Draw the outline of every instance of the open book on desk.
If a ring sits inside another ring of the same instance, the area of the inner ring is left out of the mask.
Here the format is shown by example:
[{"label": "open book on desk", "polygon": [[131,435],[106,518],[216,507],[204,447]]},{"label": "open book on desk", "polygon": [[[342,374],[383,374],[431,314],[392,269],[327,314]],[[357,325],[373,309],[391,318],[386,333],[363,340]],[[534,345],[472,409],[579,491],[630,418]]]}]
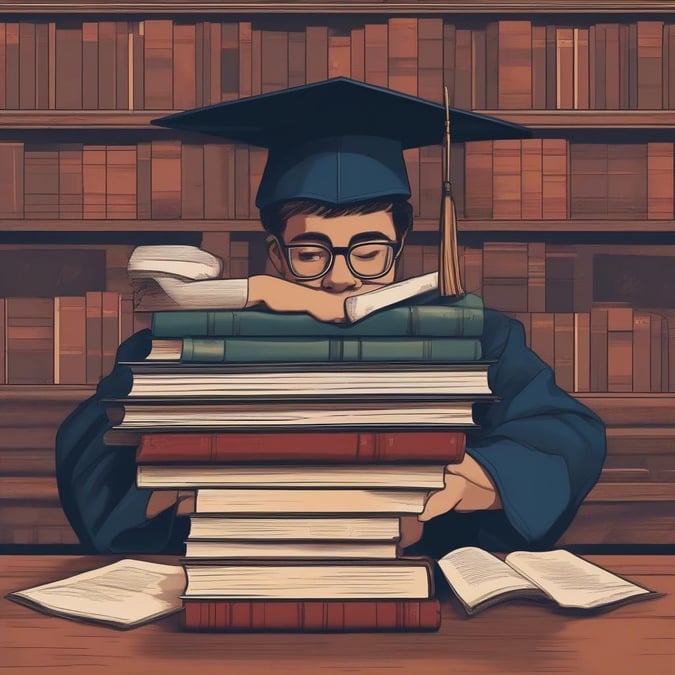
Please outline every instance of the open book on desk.
[{"label": "open book on desk", "polygon": [[630,602],[658,597],[662,595],[633,583],[563,549],[544,552],[528,552],[522,551],[510,553],[503,561],[494,555],[476,547],[464,547],[450,552],[437,562],[452,589],[462,603],[467,613],[471,615],[500,602],[512,599],[529,599],[553,602],[562,608],[584,612],[612,608]]},{"label": "open book on desk", "polygon": [[[610,609],[628,602],[659,597],[663,595],[635,584],[564,550],[544,552],[517,552],[509,554],[504,562],[492,554],[478,548],[466,547],[451,552],[439,561],[440,569],[470,615],[502,601],[518,598],[548,600],[562,607],[579,610]],[[182,596],[187,582],[182,566],[159,564],[127,559],[68,578],[8,594],[9,599],[49,614],[80,620],[97,622],[124,629],[147,623],[182,609]]]},{"label": "open book on desk", "polygon": [[[243,309],[248,293],[247,279],[230,279],[218,278],[223,266],[219,258],[197,247],[181,245],[141,246],[135,248],[128,262],[128,274],[137,283],[135,310],[141,312],[190,310]],[[345,302],[345,313],[352,323],[378,310],[420,295],[436,291],[438,284],[438,273],[433,272],[394,283],[363,294],[349,297]]]}]

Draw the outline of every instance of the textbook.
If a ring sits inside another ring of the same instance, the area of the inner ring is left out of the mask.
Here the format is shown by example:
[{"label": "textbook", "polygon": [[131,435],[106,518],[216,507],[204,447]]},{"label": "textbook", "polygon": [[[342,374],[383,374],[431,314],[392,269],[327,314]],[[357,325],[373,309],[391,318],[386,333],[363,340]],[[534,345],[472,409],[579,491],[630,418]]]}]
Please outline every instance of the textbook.
[{"label": "textbook", "polygon": [[571,609],[579,612],[612,608],[630,602],[657,597],[661,595],[631,582],[566,550],[555,550],[544,552],[513,551],[502,561],[494,555],[476,547],[464,547],[450,552],[437,562],[453,591],[458,597],[467,613],[471,615],[500,602],[517,598],[556,603],[561,608]]}]

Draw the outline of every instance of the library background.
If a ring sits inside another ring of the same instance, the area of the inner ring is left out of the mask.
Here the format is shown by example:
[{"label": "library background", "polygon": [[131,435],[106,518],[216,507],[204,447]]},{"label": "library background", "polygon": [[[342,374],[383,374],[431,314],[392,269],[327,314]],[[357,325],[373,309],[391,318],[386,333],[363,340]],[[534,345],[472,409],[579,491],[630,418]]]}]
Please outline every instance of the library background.
[{"label": "library background", "polygon": [[[461,269],[466,288],[524,324],[529,345],[555,369],[557,383],[597,412],[608,425],[608,454],[602,476],[559,544],[572,547],[664,544],[664,534],[675,529],[675,288],[674,142],[675,112],[675,19],[664,1],[567,3],[552,0],[460,3],[448,2],[224,2],[71,0],[50,11],[45,3],[26,13],[26,2],[0,2],[0,453],[0,547],[45,546],[45,550],[78,543],[59,506],[54,470],[54,438],[60,423],[112,368],[118,343],[149,323],[149,315],[137,314],[125,267],[134,245],[153,243],[196,244],[224,259],[224,276],[239,277],[266,272],[265,238],[253,203],[266,151],[151,126],[150,121],[167,113],[343,75],[440,102],[445,82],[452,106],[490,114],[534,128],[536,139],[452,144],[452,175],[459,220]],[[401,279],[436,269],[441,175],[441,146],[406,151],[416,221],[400,266]]]}]

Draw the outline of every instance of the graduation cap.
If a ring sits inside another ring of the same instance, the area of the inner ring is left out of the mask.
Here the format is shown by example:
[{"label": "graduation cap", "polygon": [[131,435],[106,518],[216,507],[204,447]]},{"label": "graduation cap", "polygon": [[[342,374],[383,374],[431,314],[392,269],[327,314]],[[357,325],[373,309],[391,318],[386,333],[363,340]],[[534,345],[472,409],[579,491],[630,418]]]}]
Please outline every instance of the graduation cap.
[{"label": "graduation cap", "polygon": [[[155,125],[183,130],[200,132],[269,149],[268,157],[256,198],[256,206],[261,209],[292,199],[311,199],[339,206],[375,198],[410,197],[411,193],[402,150],[443,143],[451,126],[453,141],[526,138],[531,134],[524,127],[472,112],[457,109],[392,90],[343,77],[339,77],[173,114],[151,121]],[[449,171],[444,170],[444,181],[449,189]],[[447,148],[445,165],[449,166],[449,139]]]}]

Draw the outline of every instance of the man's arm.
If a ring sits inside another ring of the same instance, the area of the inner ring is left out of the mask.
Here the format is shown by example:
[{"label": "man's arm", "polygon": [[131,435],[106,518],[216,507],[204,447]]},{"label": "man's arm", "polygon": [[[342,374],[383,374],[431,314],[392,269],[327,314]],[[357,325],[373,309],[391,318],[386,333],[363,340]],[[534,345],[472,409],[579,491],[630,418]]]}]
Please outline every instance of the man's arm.
[{"label": "man's arm", "polygon": [[[176,523],[176,500],[160,504],[152,491],[136,487],[135,447],[106,447],[102,437],[112,426],[101,403],[103,397],[124,397],[131,388],[131,377],[127,368],[117,365],[112,373],[101,381],[94,396],[80,404],[61,425],[56,438],[56,462],[57,480],[62,507],[82,544],[89,550],[100,552],[160,552],[174,547],[185,536],[180,527],[186,530],[185,522]],[[116,360],[133,360],[145,358],[150,348],[150,331],[141,331],[120,346]],[[148,510],[156,517],[148,518]],[[153,497],[155,508],[149,501]]]},{"label": "man's arm", "polygon": [[[457,486],[457,496],[450,495],[452,488],[442,497],[451,511],[430,520],[425,527],[424,540],[440,553],[449,537],[455,545],[473,544],[500,550],[522,547],[536,548],[552,546],[570,523],[583,499],[598,479],[606,453],[604,424],[597,416],[557,386],[551,368],[526,346],[522,324],[492,310],[485,310],[485,328],[482,340],[484,359],[497,361],[488,370],[490,388],[502,400],[474,406],[474,418],[481,428],[468,436],[467,455],[472,461],[459,476],[453,474],[447,484]],[[491,503],[490,485],[495,487],[497,502]],[[429,498],[427,505],[436,508]]]}]

